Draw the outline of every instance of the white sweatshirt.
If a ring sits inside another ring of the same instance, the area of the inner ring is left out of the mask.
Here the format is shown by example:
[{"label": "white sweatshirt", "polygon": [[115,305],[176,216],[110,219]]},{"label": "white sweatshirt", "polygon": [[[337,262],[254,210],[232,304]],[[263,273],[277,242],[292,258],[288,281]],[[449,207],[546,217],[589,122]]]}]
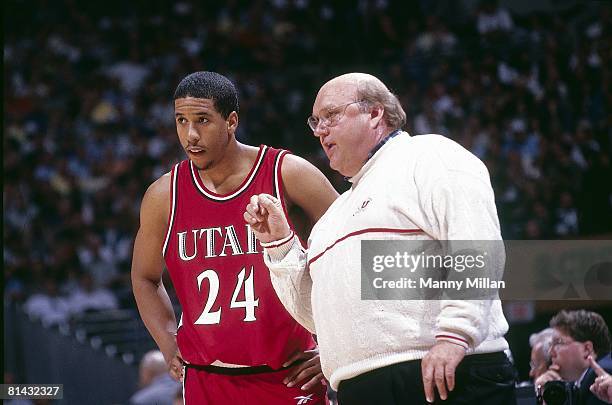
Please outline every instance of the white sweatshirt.
[{"label": "white sweatshirt", "polygon": [[508,329],[499,300],[361,300],[361,240],[501,240],[500,228],[488,172],[481,161],[457,143],[441,135],[423,135],[414,137],[403,133],[388,141],[351,180],[353,186],[334,202],[312,230],[306,253],[295,238],[278,246],[264,249],[264,258],[270,270],[273,286],[286,308],[299,323],[317,335],[323,372],[337,391],[340,382],[366,372],[396,363],[423,358],[438,339],[451,341],[464,346],[468,354],[497,352],[509,348],[504,336]]}]

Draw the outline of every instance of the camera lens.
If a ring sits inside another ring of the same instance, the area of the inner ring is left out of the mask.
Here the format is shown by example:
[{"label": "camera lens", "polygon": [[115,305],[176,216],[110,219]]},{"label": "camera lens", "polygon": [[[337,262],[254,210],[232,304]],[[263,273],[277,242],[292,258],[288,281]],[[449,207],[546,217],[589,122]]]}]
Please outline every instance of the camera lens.
[{"label": "camera lens", "polygon": [[560,381],[550,381],[544,385],[543,398],[547,405],[562,405],[566,403],[567,399],[566,387],[564,382]]}]

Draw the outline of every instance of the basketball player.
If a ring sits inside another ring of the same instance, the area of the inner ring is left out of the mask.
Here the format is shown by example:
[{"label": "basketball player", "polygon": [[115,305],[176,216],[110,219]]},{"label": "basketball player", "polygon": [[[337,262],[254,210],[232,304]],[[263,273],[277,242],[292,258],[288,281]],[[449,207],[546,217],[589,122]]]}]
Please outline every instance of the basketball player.
[{"label": "basketball player", "polygon": [[[211,72],[196,72],[182,79],[174,94],[176,128],[179,140],[188,157],[149,186],[142,201],[139,230],[135,240],[132,270],[133,290],[142,319],[161,350],[174,378],[183,381],[185,404],[317,404],[326,402],[320,364],[312,335],[292,318],[278,299],[271,284],[269,273],[262,260],[262,248],[241,214],[251,195],[269,192],[286,204],[298,204],[314,222],[319,219],[338,195],[322,173],[308,162],[284,151],[265,146],[253,147],[238,142],[234,136],[238,125],[238,99],[235,87],[225,76]],[[183,312],[178,327],[170,300],[161,279],[165,263]]]}]

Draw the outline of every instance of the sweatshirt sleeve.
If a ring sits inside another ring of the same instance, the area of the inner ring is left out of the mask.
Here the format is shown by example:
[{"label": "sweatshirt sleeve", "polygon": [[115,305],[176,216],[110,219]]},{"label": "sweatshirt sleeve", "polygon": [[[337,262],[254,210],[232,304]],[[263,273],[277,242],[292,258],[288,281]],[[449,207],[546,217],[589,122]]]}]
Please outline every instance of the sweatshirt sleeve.
[{"label": "sweatshirt sleeve", "polygon": [[312,312],[311,301],[312,280],[308,271],[307,260],[307,253],[301,245],[297,236],[293,235],[293,238],[281,244],[264,248],[264,261],[270,271],[272,285],[284,306],[294,319],[310,332],[316,334]]},{"label": "sweatshirt sleeve", "polygon": [[[500,279],[503,272],[505,257],[493,192],[487,170],[483,163],[466,151],[443,151],[432,152],[432,159],[425,159],[427,168],[422,168],[421,174],[423,181],[419,188],[423,191],[421,205],[427,216],[432,235],[436,240],[445,241],[445,255],[453,255],[469,247],[479,252],[487,251],[488,258],[485,273],[474,273],[478,276],[488,275],[493,278]],[[472,349],[485,340],[491,329],[497,328],[497,324],[505,321],[493,319],[490,311],[495,294],[475,299],[445,299],[441,301],[441,309],[436,319],[435,336],[437,340],[445,340]],[[449,276],[466,280],[467,274],[455,273]],[[442,155],[446,152],[451,156]],[[456,272],[452,269],[449,274]]]}]

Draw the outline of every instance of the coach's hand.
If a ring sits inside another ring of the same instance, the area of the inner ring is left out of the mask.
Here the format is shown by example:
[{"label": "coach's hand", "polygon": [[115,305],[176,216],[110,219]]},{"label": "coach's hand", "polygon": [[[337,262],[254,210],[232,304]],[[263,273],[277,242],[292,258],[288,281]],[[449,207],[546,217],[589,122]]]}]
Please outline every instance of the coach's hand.
[{"label": "coach's hand", "polygon": [[465,349],[461,346],[445,341],[438,341],[429,351],[422,360],[421,365],[423,382],[426,399],[428,402],[433,403],[435,398],[434,385],[437,389],[440,397],[443,401],[447,399],[447,392],[454,391],[455,381],[455,372],[456,368],[465,355]]},{"label": "coach's hand", "polygon": [[292,387],[306,380],[306,383],[301,386],[301,390],[308,390],[318,384],[324,378],[321,369],[319,354],[317,349],[297,353],[287,360],[282,366],[286,367],[299,360],[306,360],[291,368],[291,370],[283,381],[288,387]]},{"label": "coach's hand", "polygon": [[285,238],[290,235],[291,231],[284,213],[281,201],[277,198],[267,194],[260,194],[252,196],[250,201],[243,216],[245,220],[252,228],[257,238],[260,242],[267,243]]}]

